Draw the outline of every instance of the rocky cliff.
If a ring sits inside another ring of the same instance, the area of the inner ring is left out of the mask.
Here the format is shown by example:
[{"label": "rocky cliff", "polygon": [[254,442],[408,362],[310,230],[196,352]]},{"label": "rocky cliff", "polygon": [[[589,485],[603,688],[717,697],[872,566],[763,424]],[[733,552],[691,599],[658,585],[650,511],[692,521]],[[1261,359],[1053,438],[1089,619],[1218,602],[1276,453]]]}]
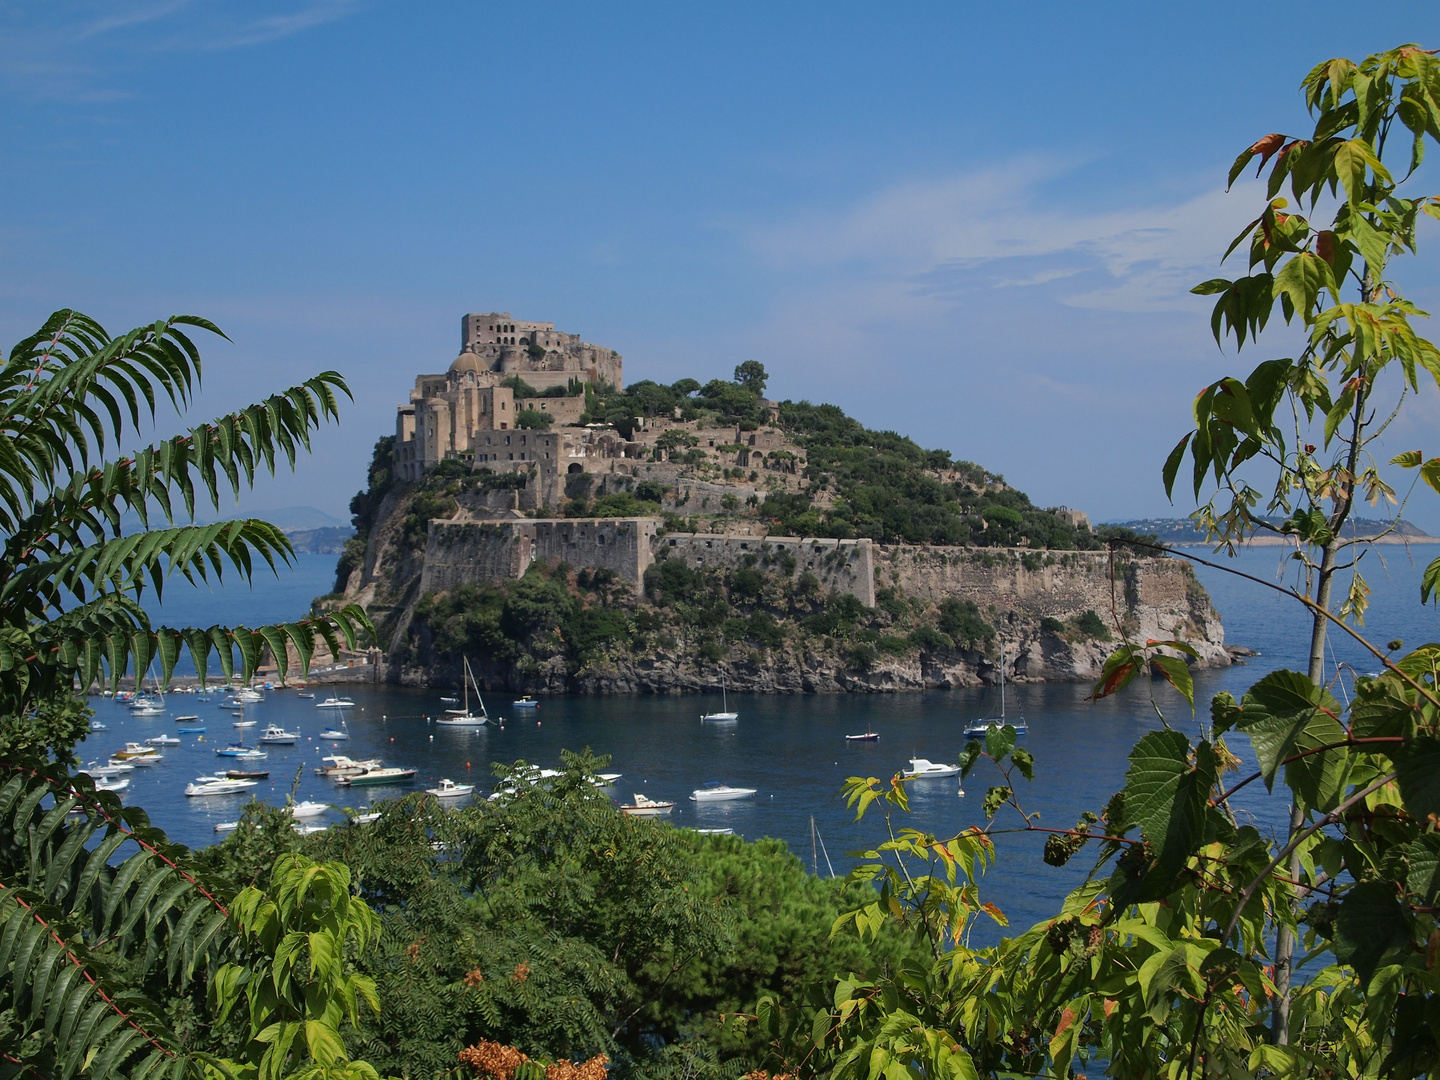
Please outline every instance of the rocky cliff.
[{"label": "rocky cliff", "polygon": [[[1094,680],[1122,633],[1138,640],[1180,638],[1196,648],[1205,667],[1229,664],[1220,617],[1184,561],[1126,553],[897,545],[766,537],[685,536],[682,546],[656,522],[638,531],[632,519],[582,519],[553,525],[516,515],[460,526],[476,513],[493,513],[481,499],[440,501],[418,485],[396,485],[386,493],[367,532],[363,557],[349,570],[340,599],[363,604],[375,620],[386,659],[381,677],[410,685],[455,685],[465,655],[486,686],[531,693],[678,693],[713,690],[723,672],[735,690],[766,692],[880,692],[996,683],[1003,652],[1007,677],[1017,682]],[[473,548],[473,566],[455,554]],[[868,580],[851,582],[857,567]],[[649,547],[633,550],[637,536]]]}]

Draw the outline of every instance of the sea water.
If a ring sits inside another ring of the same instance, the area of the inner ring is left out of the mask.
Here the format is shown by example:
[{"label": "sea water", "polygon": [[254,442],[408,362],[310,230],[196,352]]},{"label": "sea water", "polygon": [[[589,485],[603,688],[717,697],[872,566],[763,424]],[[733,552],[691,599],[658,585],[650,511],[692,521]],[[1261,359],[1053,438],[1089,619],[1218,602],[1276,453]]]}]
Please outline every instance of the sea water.
[{"label": "sea water", "polygon": [[[886,819],[873,809],[859,822],[840,797],[847,776],[889,778],[915,756],[952,762],[964,744],[964,723],[999,710],[997,688],[870,695],[729,695],[737,724],[704,724],[700,715],[720,710],[720,695],[544,698],[536,710],[515,710],[512,694],[490,693],[484,704],[504,725],[458,730],[435,727],[446,691],[360,685],[335,688],[356,703],[346,711],[316,708],[329,691],[317,686],[314,700],[280,688],[243,712],[257,726],[235,729],[232,711],[190,695],[169,695],[166,716],[134,717],[120,703],[91,699],[108,731],[92,734],[79,751],[83,759],[101,758],[129,741],[175,731],[177,715],[197,713],[208,730],[165,749],[162,764],[133,770],[125,802],[142,806],[173,839],[195,847],[215,842],[214,824],[235,820],[249,795],[280,805],[288,794],[352,808],[432,785],[442,778],[477,784],[480,795],[493,788],[492,763],[559,766],[561,749],[607,754],[620,779],[608,794],[624,803],[636,793],[678,804],[668,821],[679,827],[728,828],[747,838],[778,837],[816,874],[844,874],[892,828],[912,828],[943,837],[986,822],[980,807],[987,787],[1008,782],[984,763],[960,786],[955,776],[912,783],[909,812]],[[1012,777],[1022,807],[1040,826],[1070,827],[1084,810],[1099,811],[1124,782],[1128,754],[1139,737],[1167,722],[1193,738],[1198,722],[1182,699],[1164,683],[1141,679],[1118,696],[1091,702],[1088,684],[1009,685],[1006,712],[1029,722],[1025,744],[1037,759],[1034,782]],[[1237,695],[1267,672],[1282,667],[1305,671],[1310,622],[1300,604],[1268,588],[1201,565],[1198,572],[1224,619],[1227,640],[1259,653],[1243,665],[1196,673],[1196,705],[1203,718],[1213,695],[1225,690]],[[1016,927],[1045,918],[1093,866],[1087,851],[1059,870],[1040,860],[1044,834],[1012,831],[1023,822],[1004,810],[993,823],[998,858],[981,883],[982,896],[995,900]],[[334,556],[302,556],[289,576],[216,592],[171,587],[158,614],[171,625],[226,619],[251,625],[301,616],[313,596],[328,589]],[[1373,599],[1363,632],[1379,645],[1399,637],[1410,647],[1440,638],[1435,608],[1419,605],[1420,572],[1440,547],[1378,548],[1363,560]],[[194,777],[235,764],[214,752],[243,734],[248,745],[272,722],[302,735],[296,746],[269,746],[265,763],[271,777],[246,794],[187,799],[182,790]],[[322,756],[332,752],[418,769],[412,784],[346,789],[313,774]],[[1248,548],[1233,560],[1198,549],[1203,557],[1276,584],[1293,583],[1297,567],[1280,548]],[[1381,665],[1348,636],[1332,627],[1326,669],[1343,673],[1334,691],[1343,698],[1355,672],[1368,673]],[[1235,799],[1238,813],[1270,834],[1284,831],[1287,803],[1254,782]],[[696,804],[690,792],[711,781],[756,788],[755,796],[737,802]],[[337,744],[318,739],[321,728],[344,717],[352,738]],[[1229,745],[1254,769],[1246,740],[1233,736]],[[874,742],[848,743],[843,736],[870,730],[880,734]],[[999,930],[981,926],[975,941],[993,940]],[[344,820],[338,809],[321,821]]]}]

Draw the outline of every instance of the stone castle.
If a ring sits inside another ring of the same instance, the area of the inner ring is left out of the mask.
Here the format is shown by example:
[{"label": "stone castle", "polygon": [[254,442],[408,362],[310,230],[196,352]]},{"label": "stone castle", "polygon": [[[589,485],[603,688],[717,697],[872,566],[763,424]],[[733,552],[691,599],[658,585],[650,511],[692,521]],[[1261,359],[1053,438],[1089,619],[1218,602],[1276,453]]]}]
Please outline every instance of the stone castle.
[{"label": "stone castle", "polygon": [[[557,332],[553,323],[515,320],[507,311],[463,316],[460,354],[445,373],[418,376],[408,402],[398,407],[394,456],[395,476],[413,482],[448,456],[465,459],[474,467],[486,466],[495,471],[515,471],[546,460],[554,471],[565,448],[563,441],[536,428],[521,432],[515,426],[516,412],[529,408],[552,414],[559,424],[575,424],[584,410],[584,396],[549,396],[602,384],[622,388],[622,357],[613,350],[581,341],[579,335]],[[517,376],[544,397],[516,399],[513,387],[500,384]]]}]

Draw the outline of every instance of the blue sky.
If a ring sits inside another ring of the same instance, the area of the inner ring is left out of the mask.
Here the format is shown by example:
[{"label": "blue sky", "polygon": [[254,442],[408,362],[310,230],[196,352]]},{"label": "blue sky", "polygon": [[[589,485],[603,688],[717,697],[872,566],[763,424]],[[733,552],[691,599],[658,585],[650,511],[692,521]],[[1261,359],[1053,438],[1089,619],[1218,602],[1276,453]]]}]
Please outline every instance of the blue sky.
[{"label": "blue sky", "polygon": [[[1238,359],[1220,354],[1208,334],[1208,305],[1186,289],[1215,273],[1219,254],[1259,203],[1253,186],[1222,190],[1233,156],[1264,132],[1305,129],[1297,83],[1316,61],[1411,41],[1440,46],[1440,7],[1391,2],[1358,19],[1353,5],[1129,4],[502,5],[380,2],[116,3],[0,3],[0,340],[15,342],[58,306],[79,307],[117,331],[177,311],[211,316],[234,340],[209,344],[206,389],[192,417],[209,416],[327,367],[347,375],[357,398],[297,476],[268,483],[244,503],[248,511],[308,503],[343,518],[370,451],[418,372],[443,370],[457,352],[462,313],[498,309],[555,324],[624,354],[627,380],[725,377],[746,358],[766,364],[773,396],[832,401],[874,427],[895,429],[1002,473],[1043,505],[1077,505],[1098,519],[1170,514],[1157,474],[1202,384],[1293,349],[1282,332]],[[1440,304],[1436,229],[1399,279],[1423,307]],[[1389,442],[1436,453],[1436,394],[1425,393]],[[1412,517],[1440,531],[1436,500],[1420,500]]]}]

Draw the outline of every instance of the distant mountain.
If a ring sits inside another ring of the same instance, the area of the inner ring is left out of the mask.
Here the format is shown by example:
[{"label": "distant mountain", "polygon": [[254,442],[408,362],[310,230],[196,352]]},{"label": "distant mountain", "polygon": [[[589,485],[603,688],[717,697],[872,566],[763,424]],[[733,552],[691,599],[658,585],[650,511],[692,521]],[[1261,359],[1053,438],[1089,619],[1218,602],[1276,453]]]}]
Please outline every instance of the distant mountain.
[{"label": "distant mountain", "polygon": [[[1203,544],[1207,542],[1205,535],[1189,519],[1160,518],[1156,519],[1137,519],[1107,522],[1107,524],[1131,529],[1142,534],[1153,534],[1162,542],[1170,544]],[[1381,519],[1355,518],[1345,530],[1347,536],[1351,535],[1352,525],[1357,536],[1364,537],[1375,536],[1387,529],[1391,530],[1391,538],[1398,540],[1411,540],[1418,541],[1435,539],[1408,521],[1392,522]],[[1278,524],[1279,519],[1272,519]]]},{"label": "distant mountain", "polygon": [[348,525],[313,529],[285,529],[286,533],[297,552],[312,554],[340,554],[344,549],[345,543],[355,532],[353,527]]},{"label": "distant mountain", "polygon": [[[341,529],[347,538],[354,531],[350,523],[311,506],[295,506],[268,510],[239,507],[224,509],[219,515],[209,505],[201,505],[197,499],[195,522],[202,525],[238,517],[258,518],[274,524],[288,534],[303,531]],[[127,534],[141,531],[143,527],[138,515],[128,511],[122,517],[122,528]],[[157,511],[151,515],[151,528],[159,527],[163,519]],[[183,513],[183,505],[176,499],[176,514]]]}]

